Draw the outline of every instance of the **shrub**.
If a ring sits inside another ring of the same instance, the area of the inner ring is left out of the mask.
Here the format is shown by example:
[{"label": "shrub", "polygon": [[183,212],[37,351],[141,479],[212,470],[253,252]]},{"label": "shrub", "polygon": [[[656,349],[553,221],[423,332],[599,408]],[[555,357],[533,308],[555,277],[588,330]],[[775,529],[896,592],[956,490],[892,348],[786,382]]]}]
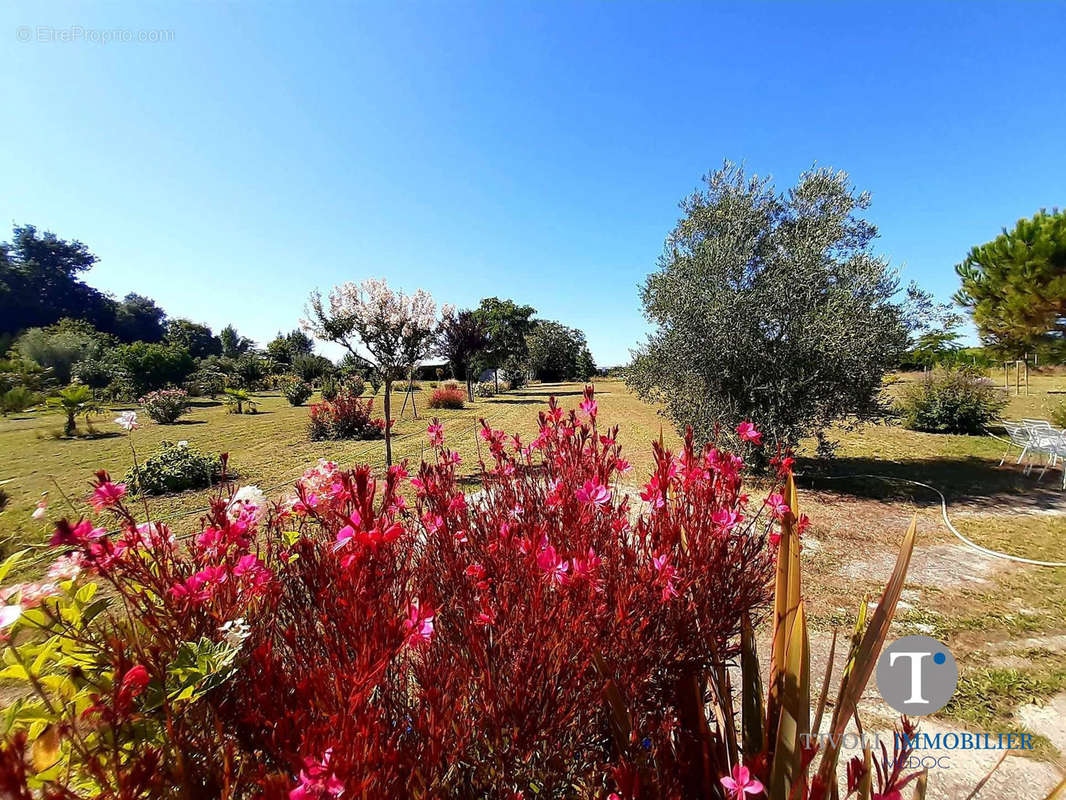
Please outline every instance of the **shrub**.
[{"label": "shrub", "polygon": [[493,383],[485,381],[474,384],[473,391],[475,397],[482,398],[490,398],[495,396],[495,387]]},{"label": "shrub", "polygon": [[159,495],[209,487],[220,480],[223,474],[223,461],[218,455],[208,455],[185,442],[173,443],[163,439],[156,451],[142,463],[131,468],[125,475],[125,484],[130,492],[151,495]]},{"label": "shrub", "polygon": [[311,405],[310,436],[311,440],[336,439],[374,439],[383,436],[385,424],[383,419],[372,417],[373,398],[368,398],[365,402],[356,397],[341,393],[333,401],[327,400]]},{"label": "shrub", "polygon": [[1007,398],[991,381],[964,368],[944,368],[925,373],[919,380],[903,388],[896,407],[905,427],[914,430],[938,433],[981,434],[987,426],[997,418],[1007,402]]},{"label": "shrub", "polygon": [[364,379],[359,374],[354,374],[347,377],[343,383],[343,388],[346,394],[357,397],[364,393],[366,386]]},{"label": "shrub", "polygon": [[443,388],[452,391],[461,389],[459,382],[452,380],[448,380],[443,383]]},{"label": "shrub", "polygon": [[457,388],[453,389],[441,388],[433,391],[427,403],[430,408],[437,409],[460,409],[464,408],[466,398],[465,393]]},{"label": "shrub", "polygon": [[68,383],[74,375],[72,369],[76,363],[84,359],[98,357],[105,347],[108,338],[96,330],[87,322],[68,318],[45,328],[29,328],[18,338],[15,348],[19,356],[50,370],[54,378],[62,384]]},{"label": "shrub", "polygon": [[170,424],[189,411],[189,400],[188,393],[181,389],[169,389],[151,392],[142,397],[138,401],[151,419],[159,424]]},{"label": "shrub", "polygon": [[[771,797],[824,800],[836,781],[836,750],[800,751],[810,708],[807,635],[798,563],[800,530],[794,486],[749,505],[737,458],[715,447],[695,448],[691,434],[678,454],[654,444],[655,465],[636,512],[615,479],[628,469],[613,429],[599,426],[591,393],[580,416],[549,402],[536,442],[517,450],[503,431],[480,428],[487,452],[479,493],[466,495],[440,423],[428,427],[433,454],[408,485],[402,464],[376,479],[367,465],[346,472],[323,460],[307,472],[277,512],[255,486],[220,493],[181,547],[167,524],[140,522],[106,472],[98,472],[91,498],[102,518],[59,521],[51,540],[64,555],[49,569],[51,583],[7,586],[3,622],[8,676],[28,685],[14,695],[0,767],[11,796],[79,796],[83,786],[104,797],[365,798],[512,798],[528,791],[540,798],[723,797],[721,778],[750,770]],[[856,711],[893,614],[913,540],[912,528],[891,581],[864,631],[862,602],[845,688],[826,715],[837,738]],[[887,765],[887,753],[874,770],[859,756],[848,765],[848,779],[876,781],[879,797],[894,797],[911,777]],[[765,704],[751,630],[766,615],[775,635]],[[822,756],[816,779],[809,756]],[[18,560],[0,566],[0,582]]]},{"label": "shrub", "polygon": [[16,386],[0,394],[0,414],[19,413],[41,402],[41,396],[24,386]]},{"label": "shrub", "polygon": [[190,376],[186,384],[187,390],[193,395],[205,395],[213,398],[223,393],[226,386],[226,374],[214,364],[202,363],[200,367]]},{"label": "shrub", "polygon": [[1061,428],[1066,429],[1066,401],[1063,401],[1051,412],[1051,418],[1054,424]]},{"label": "shrub", "polygon": [[332,362],[325,357],[309,353],[302,353],[293,357],[291,365],[293,373],[308,383],[314,383],[333,373],[335,368]]},{"label": "shrub", "polygon": [[282,392],[292,406],[301,406],[311,397],[313,390],[310,384],[299,378],[291,377],[282,383]]},{"label": "shrub", "polygon": [[180,385],[196,370],[196,365],[187,349],[182,346],[139,341],[114,348],[109,354],[109,358],[124,374],[131,383],[137,397],[170,385]]},{"label": "shrub", "polygon": [[340,391],[340,385],[333,377],[327,377],[322,381],[321,388],[321,393],[323,400],[332,401],[336,399]]}]

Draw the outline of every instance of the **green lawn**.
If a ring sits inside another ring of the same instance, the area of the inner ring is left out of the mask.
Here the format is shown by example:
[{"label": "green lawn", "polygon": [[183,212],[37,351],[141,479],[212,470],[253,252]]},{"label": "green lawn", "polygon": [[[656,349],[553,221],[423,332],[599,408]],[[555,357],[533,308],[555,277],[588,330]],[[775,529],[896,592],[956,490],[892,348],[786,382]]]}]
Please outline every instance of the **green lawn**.
[{"label": "green lawn", "polygon": [[[290,482],[318,458],[329,458],[345,466],[360,463],[384,465],[384,441],[311,442],[307,434],[309,407],[293,407],[277,393],[256,394],[260,414],[230,415],[219,401],[195,400],[191,413],[170,425],[155,424],[141,413],[141,426],[131,437],[141,459],[152,453],[162,440],[185,441],[207,452],[227,452],[241,483],[254,483],[265,489]],[[93,471],[106,468],[117,481],[132,464],[131,441],[112,420],[116,413],[136,406],[115,406],[110,413],[93,419],[99,438],[58,439],[63,417],[55,413],[36,412],[0,419],[0,487],[11,497],[7,509],[0,514],[0,546],[6,553],[23,544],[41,542],[48,526],[29,517],[42,492],[48,491],[52,511],[64,514],[63,494],[83,509]],[[416,392],[419,419],[414,419],[410,406],[396,424],[393,444],[394,460],[410,459],[415,464],[422,456],[429,417],[441,417],[451,446],[460,452],[467,474],[477,472],[479,418],[485,417],[492,426],[519,433],[528,442],[538,431],[537,415],[554,393],[566,408],[576,407],[583,388],[581,384],[537,385],[488,399],[479,399],[462,410],[432,411],[424,406],[428,391]],[[622,425],[621,440],[627,445],[636,474],[647,473],[651,464],[650,441],[659,435],[661,421],[654,408],[642,402],[617,381],[604,381],[597,389],[602,418]],[[152,512],[160,517],[203,508],[211,492],[204,490],[151,499]],[[670,443],[679,441],[667,423],[663,434]],[[394,413],[398,416],[404,395],[394,394]],[[374,406],[380,414],[380,398]]]}]

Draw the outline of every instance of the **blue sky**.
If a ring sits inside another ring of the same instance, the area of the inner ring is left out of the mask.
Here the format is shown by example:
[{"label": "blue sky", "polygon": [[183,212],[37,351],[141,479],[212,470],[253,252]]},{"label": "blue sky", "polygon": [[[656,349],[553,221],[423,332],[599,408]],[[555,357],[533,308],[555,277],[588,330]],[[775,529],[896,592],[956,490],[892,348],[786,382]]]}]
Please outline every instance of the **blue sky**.
[{"label": "blue sky", "polygon": [[[911,278],[947,299],[957,285],[952,266],[973,246],[1040,208],[1066,204],[1066,99],[1060,74],[1066,3],[741,3],[623,2],[175,3],[44,4],[19,0],[0,9],[0,94],[6,114],[0,129],[0,222],[31,223],[86,242],[101,259],[88,282],[121,296],[131,290],[153,297],[171,313],[222,327],[227,321],[261,342],[295,325],[310,289],[376,275],[407,289],[423,286],[439,300],[468,306],[491,294],[533,304],[541,316],[584,328],[599,364],[620,364],[646,331],[636,287],[651,269],[678,214],[677,202],[727,157],[786,186],[813,163],[843,168],[874,197],[870,217],[882,231],[877,247]],[[113,30],[172,32],[164,42],[89,41]]]}]

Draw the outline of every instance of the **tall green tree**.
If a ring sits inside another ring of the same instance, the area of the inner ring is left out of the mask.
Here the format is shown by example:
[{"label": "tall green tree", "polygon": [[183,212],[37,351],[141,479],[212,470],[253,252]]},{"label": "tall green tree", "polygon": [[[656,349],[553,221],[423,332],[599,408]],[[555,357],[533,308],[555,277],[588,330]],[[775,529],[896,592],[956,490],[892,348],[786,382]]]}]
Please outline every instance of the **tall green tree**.
[{"label": "tall green tree", "polygon": [[526,336],[532,329],[532,316],[536,313],[536,309],[528,305],[519,305],[510,299],[501,300],[495,297],[484,298],[474,313],[488,337],[488,345],[479,353],[476,364],[478,369],[489,368],[495,371],[498,391],[498,369],[508,362],[523,363],[528,359]]},{"label": "tall green tree", "polygon": [[596,370],[583,332],[554,321],[544,320],[535,320],[531,333],[527,335],[528,359],[529,368],[539,380],[546,382],[568,381],[587,378]]},{"label": "tall green tree", "polygon": [[254,341],[246,337],[240,335],[232,324],[225,327],[219,335],[222,351],[222,355],[226,358],[235,359],[254,348]]},{"label": "tall green tree", "polygon": [[135,293],[129,293],[115,308],[114,332],[122,341],[129,342],[137,341],[158,342],[163,340],[167,331],[166,312],[151,299]]},{"label": "tall green tree", "polygon": [[165,340],[169,343],[185,347],[195,359],[210,357],[222,355],[222,343],[209,326],[191,321],[187,319],[173,319],[168,322]]},{"label": "tall green tree", "polygon": [[1019,220],[1012,231],[1005,230],[991,242],[972,248],[967,258],[955,268],[962,280],[962,286],[955,296],[957,302],[970,309],[983,342],[1003,354],[1018,357],[1043,344],[1061,345],[1066,339],[1066,212],[1042,210],[1032,218]]},{"label": "tall green tree", "polygon": [[14,226],[11,243],[0,243],[0,332],[12,334],[27,328],[47,326],[65,317],[84,319],[100,330],[112,332],[115,318],[115,303],[111,298],[84,283],[80,277],[96,263],[97,259],[82,242],[61,240],[51,232],[39,233],[35,225]]},{"label": "tall green tree", "polygon": [[655,328],[636,354],[627,380],[645,396],[660,401],[680,429],[690,425],[701,441],[713,438],[717,426],[730,434],[741,421],[752,420],[765,431],[771,454],[776,445],[793,446],[802,438],[814,434],[827,451],[826,429],[837,419],[872,417],[881,411],[878,401],[883,375],[907,347],[908,335],[895,297],[899,282],[885,259],[872,252],[877,229],[859,215],[869,207],[869,194],[854,191],[845,173],[817,168],[804,173],[793,188],[779,195],[770,182],[729,163],[705,177],[705,186],[681,202],[682,216],[668,237],[657,270],[643,283],[644,312]]},{"label": "tall green tree", "polygon": [[297,329],[286,334],[278,333],[274,340],[267,344],[266,350],[271,359],[280,365],[291,365],[297,357],[309,355],[313,352],[314,341],[303,332]]}]

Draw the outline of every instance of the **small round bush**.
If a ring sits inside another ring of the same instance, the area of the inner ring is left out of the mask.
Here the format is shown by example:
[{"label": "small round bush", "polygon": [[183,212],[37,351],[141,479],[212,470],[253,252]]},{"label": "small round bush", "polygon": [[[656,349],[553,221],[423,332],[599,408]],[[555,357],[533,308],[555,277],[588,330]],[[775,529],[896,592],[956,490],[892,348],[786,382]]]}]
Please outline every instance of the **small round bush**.
[{"label": "small round bush", "polygon": [[475,397],[484,398],[489,398],[495,396],[495,388],[493,382],[479,382],[474,385],[473,390]]},{"label": "small round bush", "polygon": [[441,388],[433,391],[428,402],[428,407],[436,409],[460,409],[464,408],[465,402],[465,396],[464,392],[458,389]]},{"label": "small round bush", "polygon": [[218,481],[222,474],[222,463],[219,455],[208,455],[184,442],[174,443],[163,440],[156,451],[138,467],[133,467],[126,473],[125,482],[130,492],[158,495],[208,487]]},{"label": "small round bush", "polygon": [[918,381],[905,387],[897,404],[897,410],[903,420],[904,427],[914,430],[938,433],[979,434],[998,417],[1008,400],[991,381],[965,368],[945,368],[927,373]]},{"label": "small round bush", "polygon": [[301,406],[311,397],[313,390],[310,384],[298,378],[293,377],[283,382],[281,388],[283,394],[292,406]]},{"label": "small round bush", "polygon": [[154,421],[160,424],[169,424],[174,422],[188,411],[189,401],[189,394],[184,389],[165,389],[151,392],[141,397],[139,401],[147,415]]}]

